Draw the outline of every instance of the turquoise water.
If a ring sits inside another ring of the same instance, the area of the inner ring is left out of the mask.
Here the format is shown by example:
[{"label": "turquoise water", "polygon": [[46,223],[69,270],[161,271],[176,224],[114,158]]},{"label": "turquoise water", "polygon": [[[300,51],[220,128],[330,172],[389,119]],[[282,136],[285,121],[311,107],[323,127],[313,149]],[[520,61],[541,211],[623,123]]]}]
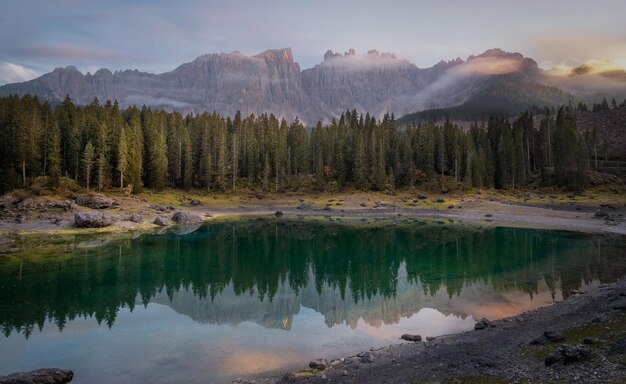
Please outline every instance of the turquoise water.
[{"label": "turquoise water", "polygon": [[338,357],[397,342],[402,332],[432,336],[469,330],[480,317],[498,319],[543,306],[568,296],[571,291],[611,281],[626,274],[625,238],[532,229],[486,228],[417,221],[400,224],[348,225],[339,223],[262,220],[206,225],[194,231],[167,232],[114,241],[98,246],[92,239],[74,238],[61,241],[67,251],[59,255],[0,257],[0,343],[0,374],[51,366],[75,370],[75,382],[104,383],[170,382],[221,383],[240,377],[280,374],[287,370],[304,367],[311,358]]}]

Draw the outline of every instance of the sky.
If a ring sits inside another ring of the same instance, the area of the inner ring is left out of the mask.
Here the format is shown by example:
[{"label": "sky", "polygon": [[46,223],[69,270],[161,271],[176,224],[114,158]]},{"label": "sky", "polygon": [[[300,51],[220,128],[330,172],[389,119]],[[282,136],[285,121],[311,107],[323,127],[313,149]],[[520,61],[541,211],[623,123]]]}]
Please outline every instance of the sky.
[{"label": "sky", "polygon": [[304,69],[320,63],[328,49],[340,52],[353,48],[362,53],[372,49],[393,53],[421,67],[429,67],[440,61],[478,54],[495,47],[534,58],[543,69],[576,66],[588,61],[609,61],[626,68],[626,1],[622,0],[509,0],[422,1],[414,0],[290,0],[183,0],[175,1],[153,0],[116,0],[98,1],[76,0],[0,0],[0,84],[31,79],[61,66],[73,65],[85,73],[105,67],[113,70],[136,69],[156,73],[166,72],[203,54],[238,51],[251,56],[268,49],[291,47],[295,60]]}]

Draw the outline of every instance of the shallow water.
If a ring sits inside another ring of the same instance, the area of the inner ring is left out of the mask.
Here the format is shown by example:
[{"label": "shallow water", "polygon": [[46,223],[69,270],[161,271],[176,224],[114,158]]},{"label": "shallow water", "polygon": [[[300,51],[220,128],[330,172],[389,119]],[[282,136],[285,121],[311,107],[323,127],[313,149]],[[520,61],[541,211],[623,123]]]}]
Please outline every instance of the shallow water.
[{"label": "shallow water", "polygon": [[0,375],[43,367],[60,367],[75,370],[75,382],[103,383],[172,382],[202,383],[225,382],[239,377],[276,374],[305,366],[311,358],[338,357],[397,342],[404,332],[432,336],[472,329],[476,320],[485,317],[494,320],[546,305],[569,295],[571,291],[614,280],[626,273],[626,238],[553,231],[504,228],[489,229],[419,221],[401,224],[379,223],[374,226],[263,220],[206,225],[189,234],[184,231],[119,240],[96,247],[99,243],[75,237],[65,242],[69,252],[56,255],[0,258],[0,325],[5,335],[0,337]]}]

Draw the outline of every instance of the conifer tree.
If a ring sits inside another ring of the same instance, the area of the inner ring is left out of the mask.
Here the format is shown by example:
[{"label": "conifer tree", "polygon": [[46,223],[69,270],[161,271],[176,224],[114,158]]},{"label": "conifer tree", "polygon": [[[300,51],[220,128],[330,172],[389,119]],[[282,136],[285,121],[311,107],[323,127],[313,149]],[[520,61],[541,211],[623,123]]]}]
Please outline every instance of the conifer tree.
[{"label": "conifer tree", "polygon": [[90,140],[86,145],[84,151],[83,155],[83,159],[84,175],[86,183],[86,188],[88,189],[90,188],[91,172],[93,168],[95,160],[95,150]]}]

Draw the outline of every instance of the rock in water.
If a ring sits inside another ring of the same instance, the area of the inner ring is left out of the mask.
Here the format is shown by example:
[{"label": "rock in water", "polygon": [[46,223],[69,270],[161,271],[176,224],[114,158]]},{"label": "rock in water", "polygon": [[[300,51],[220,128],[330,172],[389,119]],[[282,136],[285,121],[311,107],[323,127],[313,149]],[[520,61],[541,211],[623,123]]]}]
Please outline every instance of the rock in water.
[{"label": "rock in water", "polygon": [[59,384],[70,383],[73,378],[73,372],[70,370],[66,370],[54,368],[42,368],[44,369],[39,369],[29,372],[24,372],[14,373],[0,378],[0,384]]},{"label": "rock in water", "polygon": [[99,228],[109,226],[113,224],[114,220],[113,216],[103,212],[77,212],[75,215],[75,221],[76,227],[83,228]]},{"label": "rock in water", "polygon": [[419,335],[403,334],[401,337],[401,339],[408,341],[416,342],[420,342],[422,341],[422,337]]},{"label": "rock in water", "polygon": [[200,224],[203,222],[202,218],[195,214],[187,212],[177,212],[173,215],[172,219],[176,224],[181,225],[189,225]]},{"label": "rock in water", "polygon": [[114,200],[105,196],[100,194],[94,195],[85,195],[77,196],[75,200],[76,204],[87,207],[95,209],[104,209],[109,208],[114,205]]}]

